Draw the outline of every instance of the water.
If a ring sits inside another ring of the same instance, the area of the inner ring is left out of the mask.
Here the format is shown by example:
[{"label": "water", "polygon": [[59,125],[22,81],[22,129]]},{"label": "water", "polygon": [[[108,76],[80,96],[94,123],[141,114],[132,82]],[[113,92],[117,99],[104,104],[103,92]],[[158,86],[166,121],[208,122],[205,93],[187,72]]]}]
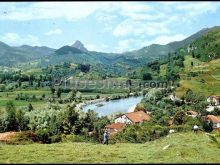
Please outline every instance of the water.
[{"label": "water", "polygon": [[[87,105],[83,107],[83,109],[86,113],[89,109],[93,110],[98,113],[99,116],[107,116],[116,113],[120,112],[122,113],[133,112],[133,111],[137,104],[141,101],[142,97],[143,96],[140,96],[136,97],[131,97],[123,99],[117,100],[111,100],[107,102],[105,101],[97,103]],[[103,106],[99,107],[100,106],[95,106],[98,104],[103,104]]]}]

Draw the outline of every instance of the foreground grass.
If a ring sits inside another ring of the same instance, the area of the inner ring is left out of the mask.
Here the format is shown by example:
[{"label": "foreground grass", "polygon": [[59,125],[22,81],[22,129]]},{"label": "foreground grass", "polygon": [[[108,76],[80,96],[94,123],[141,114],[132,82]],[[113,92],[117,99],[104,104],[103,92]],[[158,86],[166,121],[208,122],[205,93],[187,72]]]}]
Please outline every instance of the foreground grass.
[{"label": "foreground grass", "polygon": [[[196,135],[192,133],[176,133],[152,142],[148,142],[144,144],[135,144],[121,143],[108,145],[108,146],[100,144],[84,143],[68,143],[46,144],[11,145],[0,144],[0,163],[220,163],[220,150],[215,143],[212,143],[208,136],[203,133]],[[169,145],[168,149],[164,149],[164,147]]]}]

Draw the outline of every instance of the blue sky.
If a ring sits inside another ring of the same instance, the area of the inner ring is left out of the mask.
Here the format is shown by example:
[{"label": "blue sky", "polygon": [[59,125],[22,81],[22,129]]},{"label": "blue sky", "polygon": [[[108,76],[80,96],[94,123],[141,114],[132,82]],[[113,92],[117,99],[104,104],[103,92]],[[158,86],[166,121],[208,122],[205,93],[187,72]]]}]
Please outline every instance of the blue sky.
[{"label": "blue sky", "polygon": [[180,41],[205,27],[220,26],[220,2],[165,2],[142,2],[144,1],[136,2],[99,2],[94,2],[8,2],[0,2],[0,40],[12,46],[28,45],[37,46],[46,46],[54,48],[58,48],[67,45],[73,44],[76,40],[80,40],[87,49],[91,50],[107,52],[123,52],[138,49],[151,44],[166,44],[172,41]]}]

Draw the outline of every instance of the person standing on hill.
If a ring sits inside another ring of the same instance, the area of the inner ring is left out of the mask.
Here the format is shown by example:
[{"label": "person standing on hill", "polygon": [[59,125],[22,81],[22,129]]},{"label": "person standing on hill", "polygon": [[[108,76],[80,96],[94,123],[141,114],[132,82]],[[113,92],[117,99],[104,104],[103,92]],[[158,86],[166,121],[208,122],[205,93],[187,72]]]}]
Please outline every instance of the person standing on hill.
[{"label": "person standing on hill", "polygon": [[108,142],[109,134],[107,130],[105,130],[104,135],[103,139],[104,137],[103,144],[107,144],[108,146]]},{"label": "person standing on hill", "polygon": [[196,125],[193,126],[194,133],[196,133],[197,134],[199,127]]}]

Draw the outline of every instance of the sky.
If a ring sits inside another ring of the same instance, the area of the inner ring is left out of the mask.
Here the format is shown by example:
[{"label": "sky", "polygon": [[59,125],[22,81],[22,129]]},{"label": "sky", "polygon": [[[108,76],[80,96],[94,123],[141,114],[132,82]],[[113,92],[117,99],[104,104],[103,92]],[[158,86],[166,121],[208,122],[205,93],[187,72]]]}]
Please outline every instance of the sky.
[{"label": "sky", "polygon": [[101,2],[97,1],[89,2],[76,2],[0,2],[0,40],[11,46],[31,45],[32,46],[46,46],[57,49],[66,45],[71,45],[77,40],[81,41],[88,50],[106,52],[120,53],[139,49],[152,44],[166,44],[173,41],[179,41],[184,39],[204,28],[216,26],[220,26],[220,2],[210,2],[206,1],[202,2],[166,1],[155,2],[133,1],[119,1],[121,2],[111,1]]}]

